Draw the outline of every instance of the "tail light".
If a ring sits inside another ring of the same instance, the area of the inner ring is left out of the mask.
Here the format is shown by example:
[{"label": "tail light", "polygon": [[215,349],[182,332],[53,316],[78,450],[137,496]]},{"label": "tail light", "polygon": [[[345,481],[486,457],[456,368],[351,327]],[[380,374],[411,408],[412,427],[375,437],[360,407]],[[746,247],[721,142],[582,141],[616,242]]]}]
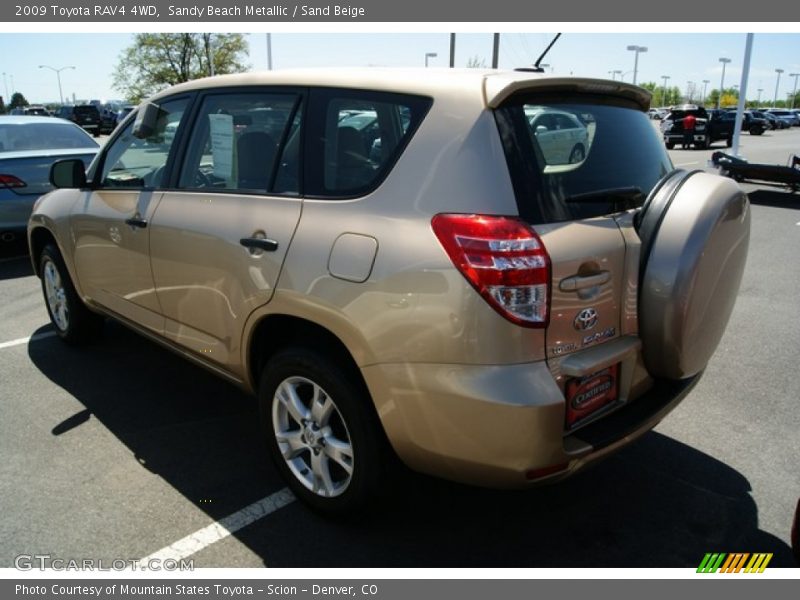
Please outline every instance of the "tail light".
[{"label": "tail light", "polygon": [[531,227],[518,218],[469,214],[438,214],[432,220],[433,230],[452,262],[469,282],[499,314],[516,324],[527,327],[542,328],[547,326],[549,318],[550,281],[551,277],[550,258],[540,238]]},{"label": "tail light", "polygon": [[13,175],[7,174],[0,174],[0,186],[8,188],[19,188],[26,187],[27,184],[24,181]]}]

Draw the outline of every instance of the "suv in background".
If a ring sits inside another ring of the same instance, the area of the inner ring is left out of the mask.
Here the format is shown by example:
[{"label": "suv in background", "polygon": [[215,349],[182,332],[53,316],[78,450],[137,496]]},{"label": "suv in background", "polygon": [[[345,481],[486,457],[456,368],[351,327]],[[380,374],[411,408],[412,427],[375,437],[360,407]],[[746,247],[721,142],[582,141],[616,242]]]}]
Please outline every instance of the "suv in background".
[{"label": "suv in background", "polygon": [[61,118],[74,122],[88,132],[94,135],[95,137],[101,135],[101,125],[102,121],[100,113],[96,105],[89,104],[83,105],[65,105],[60,107],[55,116]]},{"label": "suv in background", "polygon": [[696,120],[693,137],[693,145],[697,148],[708,148],[715,141],[722,139],[728,139],[730,147],[730,140],[723,135],[718,127],[711,124],[711,116],[705,107],[689,104],[673,107],[662,122],[661,129],[666,147],[671,150],[677,144],[682,144],[684,139],[683,119],[690,114],[694,116]]},{"label": "suv in background", "polygon": [[800,115],[794,111],[783,109],[769,109],[765,111],[771,114],[792,126],[800,126]]},{"label": "suv in background", "polygon": [[[747,197],[733,180],[704,172],[676,170],[647,117],[650,92],[625,83],[520,72],[305,69],[221,76],[189,82],[158,93],[115,131],[87,172],[79,161],[56,162],[50,176],[57,189],[39,201],[28,225],[30,253],[56,333],[70,345],[97,337],[106,316],[112,317],[258,396],[263,436],[276,466],[298,498],[323,511],[353,510],[387,488],[394,456],[415,470],[471,484],[516,488],[562,479],[643,435],[676,407],[698,381],[723,333],[734,304],[747,253],[750,217]],[[556,132],[562,120],[570,143],[547,139],[538,118],[549,115]]]}]

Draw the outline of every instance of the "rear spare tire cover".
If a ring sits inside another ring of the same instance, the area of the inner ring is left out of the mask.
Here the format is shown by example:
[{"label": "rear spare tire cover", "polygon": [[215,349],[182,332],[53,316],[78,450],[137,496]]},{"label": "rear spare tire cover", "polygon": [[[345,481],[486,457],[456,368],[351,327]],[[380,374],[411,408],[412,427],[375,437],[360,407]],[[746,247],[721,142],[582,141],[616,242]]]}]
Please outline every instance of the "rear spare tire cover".
[{"label": "rear spare tire cover", "polygon": [[664,197],[654,199],[643,219],[639,233],[642,240],[642,257],[639,312],[639,325],[645,364],[652,376],[673,379],[689,378],[703,370],[714,352],[724,332],[733,309],[745,265],[750,233],[750,208],[746,194],[730,179],[701,172],[674,174],[680,185],[664,185],[655,193]]}]

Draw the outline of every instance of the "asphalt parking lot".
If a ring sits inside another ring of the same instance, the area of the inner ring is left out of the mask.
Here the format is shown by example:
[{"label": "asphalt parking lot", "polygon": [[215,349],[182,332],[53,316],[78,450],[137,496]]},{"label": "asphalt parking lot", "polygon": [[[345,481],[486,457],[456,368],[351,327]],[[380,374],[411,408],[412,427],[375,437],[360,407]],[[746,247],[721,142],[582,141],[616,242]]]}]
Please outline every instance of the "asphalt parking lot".
[{"label": "asphalt parking lot", "polygon": [[[560,485],[516,492],[475,489],[401,472],[394,498],[358,518],[333,520],[320,517],[293,500],[267,459],[258,434],[255,402],[235,388],[118,325],[109,323],[102,341],[81,349],[64,346],[51,332],[39,285],[21,245],[3,246],[0,261],[0,517],[0,567],[14,567],[17,555],[45,555],[64,560],[133,560],[148,556],[190,558],[200,567],[696,567],[706,552],[773,552],[771,567],[794,567],[788,543],[792,515],[800,492],[800,424],[798,368],[800,361],[800,321],[797,312],[800,283],[800,195],[769,186],[744,184],[752,203],[753,219],[749,258],[737,303],[725,337],[699,386],[662,424],[622,452]],[[741,154],[751,160],[785,164],[790,152],[800,152],[800,128],[757,136],[742,135]],[[685,168],[705,168],[713,150],[726,150],[720,142],[709,150],[671,150],[673,164]]]}]

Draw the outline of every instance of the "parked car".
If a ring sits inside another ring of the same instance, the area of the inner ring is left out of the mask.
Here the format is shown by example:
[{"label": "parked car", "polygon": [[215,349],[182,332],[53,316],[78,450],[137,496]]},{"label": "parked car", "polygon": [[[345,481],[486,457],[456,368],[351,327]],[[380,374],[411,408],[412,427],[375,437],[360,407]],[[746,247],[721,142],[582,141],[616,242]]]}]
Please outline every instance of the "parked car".
[{"label": "parked car", "polygon": [[50,116],[50,114],[44,106],[34,105],[24,107],[23,112],[24,115],[33,116]]},{"label": "parked car", "polygon": [[714,142],[720,139],[726,139],[715,126],[710,125],[711,115],[704,107],[691,104],[687,104],[673,107],[670,112],[662,122],[661,129],[666,147],[671,150],[677,144],[683,144],[684,138],[684,132],[683,119],[691,114],[696,120],[692,138],[694,146],[698,148],[708,148]]},{"label": "parked car", "polygon": [[[518,487],[560,480],[643,435],[670,412],[695,386],[722,336],[735,301],[748,247],[750,215],[747,197],[734,181],[704,172],[676,170],[647,117],[651,94],[630,84],[520,72],[391,70],[323,70],[239,74],[196,80],[158,93],[114,132],[87,173],[75,159],[56,163],[50,176],[58,188],[38,202],[27,228],[31,257],[55,331],[68,344],[95,338],[109,315],[258,396],[264,436],[275,464],[299,498],[322,511],[352,510],[373,498],[391,478],[392,453],[412,469],[483,486]],[[547,146],[536,133],[537,115],[564,115],[586,144],[582,161],[551,163]],[[342,126],[355,112],[376,114],[382,151],[371,160],[369,142],[356,127]],[[165,130],[174,122],[176,131],[166,142]]]},{"label": "parked car", "polygon": [[98,150],[98,144],[79,127],[71,123],[49,117],[1,116],[0,121],[0,235],[5,241],[23,235],[35,201],[42,195],[52,189],[49,180],[50,167],[57,159],[74,158],[87,166]]},{"label": "parked car", "polygon": [[777,130],[789,128],[791,126],[785,121],[780,119],[771,113],[767,112],[759,111],[751,111],[755,117],[764,119],[767,123],[770,130]]},{"label": "parked car", "polygon": [[[732,146],[736,112],[722,109],[707,109],[693,105],[684,105],[673,110],[664,122],[664,139],[667,148],[671,149],[683,141],[683,118],[691,113],[696,119],[696,124],[693,136],[693,144],[695,148],[708,148],[715,142],[719,140],[725,140],[727,148]],[[761,135],[768,127],[766,120],[756,118],[753,114],[746,110],[743,114],[742,130],[748,132],[752,135]]]},{"label": "parked car", "polygon": [[56,114],[57,117],[71,121],[95,136],[101,135],[101,127],[102,121],[100,113],[96,105],[90,104],[84,105],[65,105],[60,107]]},{"label": "parked car", "polygon": [[116,127],[135,107],[131,105],[125,105],[116,102],[104,104],[100,109],[101,115],[101,133],[107,134],[112,132]]},{"label": "parked car", "polygon": [[800,126],[800,116],[796,113],[789,110],[779,109],[773,109],[771,108],[766,111],[781,120],[785,122],[790,126]]},{"label": "parked car", "polygon": [[532,132],[547,164],[551,165],[568,164],[582,161],[585,157],[589,142],[589,137],[587,128],[576,115],[565,111],[554,110],[550,107],[542,106],[530,106],[525,108],[525,114]]}]

